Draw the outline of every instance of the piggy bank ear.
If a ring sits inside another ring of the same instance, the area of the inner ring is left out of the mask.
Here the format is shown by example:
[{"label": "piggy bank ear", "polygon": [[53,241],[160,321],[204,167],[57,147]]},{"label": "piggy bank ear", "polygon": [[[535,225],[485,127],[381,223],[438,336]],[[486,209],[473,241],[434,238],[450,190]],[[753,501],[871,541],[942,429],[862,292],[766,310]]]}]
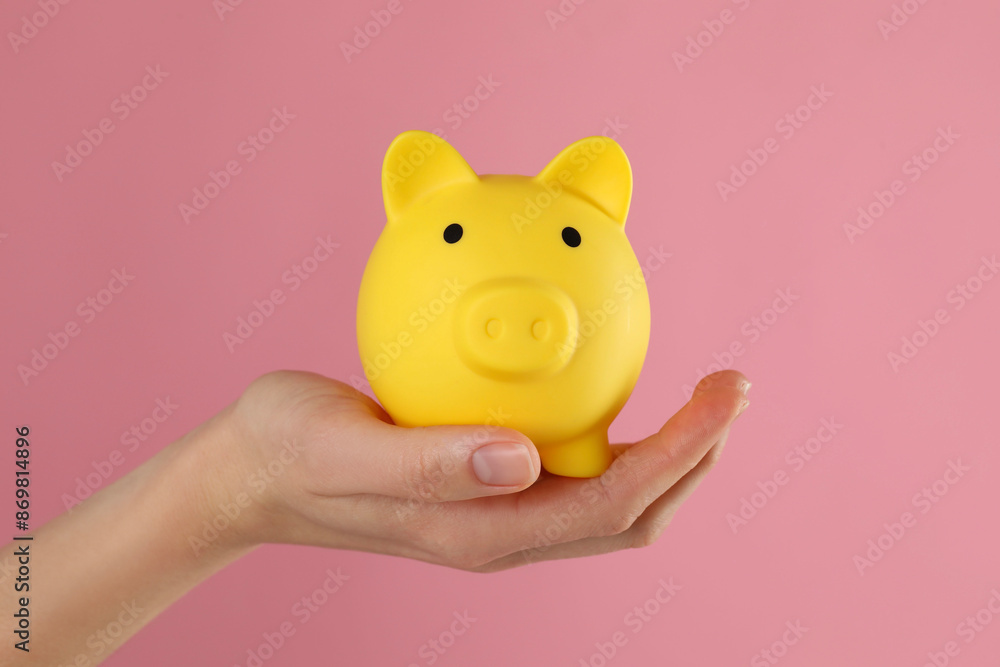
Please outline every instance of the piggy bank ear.
[{"label": "piggy bank ear", "polygon": [[460,182],[472,182],[479,178],[456,150],[435,134],[421,131],[408,131],[397,136],[388,149],[383,163],[382,176],[383,195],[388,220],[391,224],[416,200],[437,189]]},{"label": "piggy bank ear", "polygon": [[619,144],[613,140],[602,136],[595,136],[579,140],[562,151],[535,177],[536,181],[546,182],[557,180],[568,190],[599,208],[620,225],[624,226],[630,203],[632,188],[632,173],[626,154]]}]

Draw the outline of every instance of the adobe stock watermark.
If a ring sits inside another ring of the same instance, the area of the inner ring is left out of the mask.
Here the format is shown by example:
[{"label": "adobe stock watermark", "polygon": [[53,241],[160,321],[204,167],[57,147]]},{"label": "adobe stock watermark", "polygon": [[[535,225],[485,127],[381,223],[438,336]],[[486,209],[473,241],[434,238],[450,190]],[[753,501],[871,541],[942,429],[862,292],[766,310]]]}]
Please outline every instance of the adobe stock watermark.
[{"label": "adobe stock watermark", "polygon": [[556,346],[559,354],[566,357],[578,351],[586,342],[594,337],[623,307],[627,307],[635,293],[648,284],[650,277],[664,266],[672,254],[664,251],[662,246],[655,248],[649,246],[649,254],[639,265],[634,272],[626,274],[616,281],[610,292],[615,296],[604,299],[598,308],[584,310],[580,315],[578,327],[570,329],[568,342],[562,341]]},{"label": "adobe stock watermark", "polygon": [[[1000,590],[995,587],[989,591],[989,596],[984,605],[957,624],[954,633],[966,645],[970,644],[993,623],[996,619],[1000,618]],[[953,659],[961,654],[961,646],[957,640],[952,639],[945,642],[940,650],[927,651],[927,659],[921,667],[945,667],[951,663]]]},{"label": "adobe stock watermark", "polygon": [[405,8],[403,0],[389,0],[383,8],[370,10],[371,19],[354,26],[351,42],[342,41],[338,44],[348,65],[377,39],[383,32]]},{"label": "adobe stock watermark", "polygon": [[120,440],[123,449],[114,449],[105,458],[91,461],[92,472],[88,472],[84,477],[76,476],[73,494],[63,493],[61,499],[66,510],[70,512],[102,487],[105,482],[110,478],[114,471],[125,463],[128,454],[134,452],[157,431],[160,425],[168,420],[180,406],[172,401],[170,396],[155,399],[155,406],[149,414],[121,434]]},{"label": "adobe stock watermark", "polygon": [[280,110],[274,106],[271,111],[271,115],[266,124],[256,132],[249,135],[235,147],[236,154],[243,158],[242,162],[236,158],[228,160],[219,171],[209,169],[208,179],[203,185],[194,187],[192,199],[178,204],[178,210],[185,224],[190,224],[191,220],[207,209],[211,202],[218,198],[222,192],[230,186],[234,178],[243,172],[244,165],[251,163],[275,140],[277,136],[286,130],[297,115],[290,113],[284,105]]},{"label": "adobe stock watermark", "polygon": [[875,23],[883,38],[887,42],[891,34],[897,32],[909,22],[910,18],[917,14],[920,9],[926,4],[927,0],[903,0],[901,3],[892,5],[892,9],[887,19],[881,18]]},{"label": "adobe stock watermark", "polygon": [[61,183],[67,175],[83,164],[84,159],[93,154],[97,147],[102,144],[106,137],[117,129],[115,119],[121,122],[127,119],[149,95],[154,90],[168,77],[170,73],[161,71],[160,65],[146,67],[145,74],[139,82],[129,90],[120,94],[110,104],[111,115],[101,119],[94,128],[84,128],[81,132],[84,137],[73,144],[66,144],[64,162],[53,161],[51,165],[57,181]]},{"label": "adobe stock watermark", "polygon": [[530,544],[523,547],[520,551],[526,565],[543,559],[546,552],[554,545],[561,543],[575,521],[588,518],[590,508],[607,498],[602,486],[613,486],[620,475],[627,469],[626,456],[622,455],[614,458],[609,468],[601,476],[589,479],[579,486],[578,498],[567,503],[563,511],[550,513],[551,521],[542,529],[536,529]]},{"label": "adobe stock watermark", "polygon": [[622,624],[631,631],[631,636],[623,630],[617,630],[605,641],[594,642],[595,651],[585,658],[579,658],[579,667],[606,667],[618,654],[620,650],[628,644],[629,640],[643,630],[681,590],[682,586],[675,583],[673,578],[669,577],[666,581],[662,578],[657,581],[658,587],[642,604],[636,606],[624,615]]},{"label": "adobe stock watermark", "polygon": [[[251,338],[254,333],[276,312],[277,308],[286,302],[287,295],[283,289],[275,287],[264,298],[253,300],[251,309],[246,316],[242,315],[236,318],[236,326],[232,332],[228,331],[223,332],[222,339],[231,355],[241,345]],[[289,293],[294,293],[319,270],[320,266],[330,259],[333,253],[341,244],[331,241],[331,235],[324,237],[316,237],[316,243],[309,254],[282,273],[280,279],[282,285],[286,285]]]},{"label": "adobe stock watermark", "polygon": [[[883,523],[883,531],[877,537],[868,540],[865,551],[853,557],[853,562],[860,576],[864,576],[866,571],[883,559],[886,553],[902,540],[905,535],[917,525],[918,516],[910,511],[903,511],[897,520],[890,523]],[[972,468],[962,463],[961,459],[950,460],[942,475],[913,495],[910,504],[922,515],[929,513],[941,500]]]},{"label": "adobe stock watermark", "polygon": [[17,32],[9,31],[7,36],[15,55],[19,54],[21,49],[28,44],[31,39],[38,35],[40,30],[46,27],[53,18],[60,13],[62,7],[68,4],[70,0],[36,0],[36,4],[39,9],[21,17],[20,25]]},{"label": "adobe stock watermark", "polygon": [[570,17],[574,15],[578,7],[586,3],[588,0],[560,0],[557,5],[553,8],[548,9],[544,12],[544,16],[551,30],[555,31],[560,24],[566,22]]},{"label": "adobe stock watermark", "polygon": [[[672,54],[672,58],[680,73],[684,72],[685,67],[691,65],[704,54],[705,50],[712,46],[722,35],[728,26],[734,24],[738,15],[731,9],[727,8],[722,10],[717,18],[702,20],[703,29],[692,36],[687,36],[684,52],[675,50]],[[732,0],[733,4],[737,5],[741,12],[749,8],[753,0]]]},{"label": "adobe stock watermark", "polygon": [[0,564],[0,585],[6,585],[8,581],[18,574],[19,566],[18,562],[11,556],[6,556]]},{"label": "adobe stock watermark", "polygon": [[[562,169],[555,177],[543,182],[544,191],[538,193],[533,197],[525,196],[523,209],[511,213],[510,219],[519,233],[523,231],[524,227],[537,221],[541,215],[571,187],[575,179],[574,173],[568,169]],[[597,137],[571,152],[569,156],[570,160],[581,172],[586,170],[595,160],[607,150],[608,143],[601,138],[615,140],[630,126],[622,121],[616,115],[614,119],[606,118],[600,133],[601,137]]]},{"label": "adobe stock watermark", "polygon": [[457,300],[468,288],[459,278],[451,278],[444,281],[439,293],[429,301],[413,310],[407,320],[408,326],[400,330],[395,337],[379,344],[380,351],[361,360],[365,378],[369,382],[375,380],[384,372],[412,345],[417,338],[454,305]]},{"label": "adobe stock watermark", "polygon": [[47,335],[48,341],[30,351],[30,358],[27,364],[19,364],[16,370],[24,386],[28,386],[31,380],[39,376],[68,346],[71,340],[81,334],[87,324],[91,323],[135,280],[135,276],[128,273],[127,268],[111,270],[111,277],[106,286],[79,303],[75,311],[81,320],[70,319],[54,333],[50,331]]},{"label": "adobe stock watermark", "polygon": [[138,605],[137,600],[120,602],[120,610],[115,614],[114,618],[103,627],[92,633],[86,638],[85,645],[89,651],[79,653],[66,665],[93,665],[102,660],[110,653],[126,631],[138,621],[145,612],[144,608]]},{"label": "adobe stock watermark", "polygon": [[382,177],[383,187],[391,193],[395,192],[396,188],[414,174],[444,142],[439,136],[430,137],[425,135],[421,135],[413,141],[414,147],[409,153],[402,155],[396,152],[397,158],[395,164],[386,164]]},{"label": "adobe stock watermark", "polygon": [[471,616],[468,610],[460,612],[456,611],[452,613],[453,620],[435,637],[422,644],[417,650],[417,654],[422,662],[410,662],[408,667],[420,667],[424,665],[429,666],[435,664],[448,650],[454,646],[460,637],[464,636],[471,627],[479,619]]},{"label": "adobe stock watermark", "polygon": [[731,196],[746,185],[782,146],[781,140],[788,142],[814,117],[815,113],[822,109],[834,94],[826,89],[825,84],[810,86],[810,93],[803,104],[788,112],[776,121],[774,128],[780,139],[771,136],[764,140],[760,147],[753,147],[746,150],[747,157],[738,164],[732,163],[729,179],[716,181],[716,187],[722,201],[727,202]]},{"label": "adobe stock watermark", "polygon": [[751,667],[769,667],[776,664],[788,654],[790,647],[796,645],[810,628],[803,626],[800,620],[786,621],[784,631],[779,638],[753,656],[750,661]]},{"label": "adobe stock watermark", "polygon": [[458,459],[442,458],[439,469],[433,471],[415,487],[408,486],[409,494],[402,505],[395,508],[396,516],[401,522],[406,520],[420,508],[437,497],[437,490],[450,478],[456,474],[468,469],[471,464],[470,460],[476,449],[470,445],[481,445],[489,442],[492,434],[510,420],[514,416],[504,411],[503,407],[492,407],[487,410],[487,417],[483,424],[477,428],[470,434],[463,436],[458,442],[467,453]]},{"label": "adobe stock watermark", "polygon": [[218,511],[211,520],[203,520],[198,535],[189,534],[186,539],[195,557],[206,549],[237,521],[244,511],[260,500],[265,491],[294,463],[305,449],[304,445],[294,441],[285,441],[277,455],[265,465],[250,474],[243,484],[250,491],[240,490],[230,500],[219,503],[217,507]]},{"label": "adobe stock watermark", "polygon": [[887,360],[894,373],[898,373],[901,366],[910,363],[940,332],[945,325],[951,322],[952,313],[960,311],[981,292],[985,285],[993,279],[1000,271],[1000,266],[994,253],[991,257],[982,256],[979,265],[972,275],[952,288],[945,297],[947,306],[936,309],[930,319],[918,319],[915,328],[911,334],[902,336],[900,348],[887,352]]},{"label": "adobe stock watermark", "polygon": [[803,470],[835,437],[845,427],[833,417],[821,419],[816,432],[802,443],[795,446],[786,453],[784,460],[789,468],[778,468],[768,477],[756,483],[757,490],[740,498],[738,510],[726,514],[725,520],[734,535],[756,517],[777,494],[780,489],[788,484],[793,476]]},{"label": "adobe stock watermark", "polygon": [[285,646],[301,626],[306,624],[320,612],[351,577],[343,573],[338,566],[335,571],[331,569],[325,569],[325,578],[322,583],[291,606],[289,616],[298,621],[298,628],[292,620],[286,619],[271,631],[261,633],[261,643],[246,650],[246,658],[233,667],[261,667],[275,656],[278,650]]},{"label": "adobe stock watermark", "polygon": [[[885,190],[874,190],[873,200],[864,205],[858,207],[855,221],[843,223],[843,229],[848,241],[854,245],[855,239],[868,231],[907,191],[907,182],[898,178],[893,180]],[[961,135],[955,133],[949,124],[947,128],[937,127],[936,136],[928,146],[918,154],[913,155],[903,163],[901,170],[910,183],[915,183],[940,159],[941,155],[949,150]]]},{"label": "adobe stock watermark", "polygon": [[[443,112],[442,119],[448,126],[449,130],[454,131],[460,128],[466,120],[470,119],[472,114],[477,111],[482,103],[489,99],[503,83],[495,80],[492,73],[485,76],[480,75],[477,79],[477,84],[470,94],[455,103]],[[432,132],[444,140],[448,140],[444,128],[437,128]]]},{"label": "adobe stock watermark", "polygon": [[227,14],[234,12],[237,8],[243,4],[244,0],[212,0],[211,4],[220,22],[225,21]]},{"label": "adobe stock watermark", "polygon": [[751,317],[741,325],[740,332],[744,338],[736,338],[720,352],[713,352],[712,356],[714,360],[704,370],[700,368],[695,369],[695,384],[686,384],[681,387],[682,394],[688,399],[692,397],[695,386],[700,379],[715,372],[732,368],[735,360],[745,354],[750,347],[761,339],[764,333],[772,329],[782,316],[802,297],[789,288],[775,290],[775,299],[758,314]]}]

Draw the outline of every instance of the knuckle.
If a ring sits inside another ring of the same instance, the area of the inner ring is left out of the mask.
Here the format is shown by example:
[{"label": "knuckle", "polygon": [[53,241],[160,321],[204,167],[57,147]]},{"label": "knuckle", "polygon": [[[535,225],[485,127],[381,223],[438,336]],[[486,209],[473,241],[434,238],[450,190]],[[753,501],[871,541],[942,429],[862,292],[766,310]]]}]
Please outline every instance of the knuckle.
[{"label": "knuckle", "polygon": [[423,555],[420,559],[454,569],[472,572],[485,572],[488,565],[504,554],[479,536],[467,536],[456,539],[454,528],[454,516],[443,504],[427,505],[429,519],[425,519],[422,529],[410,530],[409,534],[403,533],[405,539]]},{"label": "knuckle", "polygon": [[404,481],[408,491],[414,496],[422,500],[433,502],[440,502],[444,500],[443,493],[443,486],[444,476],[440,459],[427,449],[418,449],[416,453],[407,455],[409,459],[405,465]]},{"label": "knuckle", "polygon": [[480,574],[489,574],[517,567],[517,564],[514,564],[503,562],[490,561],[488,562],[467,570],[467,571]]},{"label": "knuckle", "polygon": [[646,529],[636,532],[632,537],[629,544],[630,548],[637,549],[652,546],[657,541],[660,536],[656,531]]},{"label": "knuckle", "polygon": [[487,565],[492,559],[486,556],[485,554],[474,548],[464,548],[453,551],[446,556],[446,562],[450,567],[467,571],[475,571]]},{"label": "knuckle", "polygon": [[706,458],[707,459],[706,463],[709,468],[713,468],[718,464],[722,457],[722,448],[716,446],[712,448]]},{"label": "knuckle", "polygon": [[421,512],[422,520],[418,522],[411,522],[400,531],[400,535],[409,543],[424,553],[446,560],[450,554],[441,546],[446,537],[440,527],[441,518],[435,510],[438,505],[429,505]]},{"label": "knuckle", "polygon": [[603,536],[607,536],[618,535],[630,529],[635,522],[637,517],[633,512],[624,512],[612,515],[605,523],[603,532]]},{"label": "knuckle", "polygon": [[268,396],[279,390],[292,384],[298,376],[297,372],[285,370],[274,370],[266,373],[255,378],[247,387],[244,392],[244,395],[249,395],[253,398]]},{"label": "knuckle", "polygon": [[634,534],[630,542],[631,548],[642,548],[651,546],[658,541],[671,521],[672,515],[668,514],[656,518],[639,529],[633,529]]}]

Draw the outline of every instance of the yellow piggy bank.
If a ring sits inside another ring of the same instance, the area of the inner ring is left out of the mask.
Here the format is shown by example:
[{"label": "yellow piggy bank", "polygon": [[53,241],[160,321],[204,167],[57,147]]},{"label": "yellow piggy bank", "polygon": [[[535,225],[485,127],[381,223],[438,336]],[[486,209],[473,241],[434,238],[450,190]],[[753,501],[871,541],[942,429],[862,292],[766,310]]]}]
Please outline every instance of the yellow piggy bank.
[{"label": "yellow piggy bank", "polygon": [[477,175],[455,149],[434,134],[409,130],[391,143],[383,163],[382,184],[387,223],[371,254],[361,282],[357,315],[357,333],[363,368],[377,398],[398,425],[493,424],[516,429],[534,441],[545,470],[563,476],[594,477],[604,472],[613,461],[606,431],[630,395],[641,369],[649,339],[650,315],[645,279],[624,231],[632,190],[631,167],[619,144],[602,136],[583,139],[563,150],[537,176]]}]

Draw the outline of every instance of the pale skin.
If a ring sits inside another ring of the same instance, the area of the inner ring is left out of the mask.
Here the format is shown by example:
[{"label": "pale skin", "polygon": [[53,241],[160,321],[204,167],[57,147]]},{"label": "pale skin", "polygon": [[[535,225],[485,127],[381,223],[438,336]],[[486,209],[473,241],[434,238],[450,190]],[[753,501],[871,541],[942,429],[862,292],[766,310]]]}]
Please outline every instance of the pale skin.
[{"label": "pale skin", "polygon": [[[616,460],[605,476],[589,480],[560,477],[541,471],[537,450],[527,437],[509,428],[476,426],[398,427],[375,401],[342,383],[312,373],[281,371],[260,377],[230,406],[79,506],[39,528],[31,545],[31,652],[22,657],[8,645],[0,654],[0,664],[97,664],[189,589],[263,543],[289,543],[390,554],[484,574],[540,561],[587,556],[654,544],[678,509],[718,461],[732,423],[747,407],[748,380],[737,371],[723,371],[704,378],[691,399],[658,432],[635,444],[614,445]],[[486,484],[471,452],[495,442],[520,443],[530,461],[517,484]],[[4,610],[16,609],[17,598],[10,580],[0,588]],[[14,618],[7,611],[0,616],[0,633],[13,638]],[[15,543],[0,550],[0,562],[16,564]],[[552,514],[569,515],[573,520],[554,526]],[[213,520],[224,528],[205,533]]]}]

